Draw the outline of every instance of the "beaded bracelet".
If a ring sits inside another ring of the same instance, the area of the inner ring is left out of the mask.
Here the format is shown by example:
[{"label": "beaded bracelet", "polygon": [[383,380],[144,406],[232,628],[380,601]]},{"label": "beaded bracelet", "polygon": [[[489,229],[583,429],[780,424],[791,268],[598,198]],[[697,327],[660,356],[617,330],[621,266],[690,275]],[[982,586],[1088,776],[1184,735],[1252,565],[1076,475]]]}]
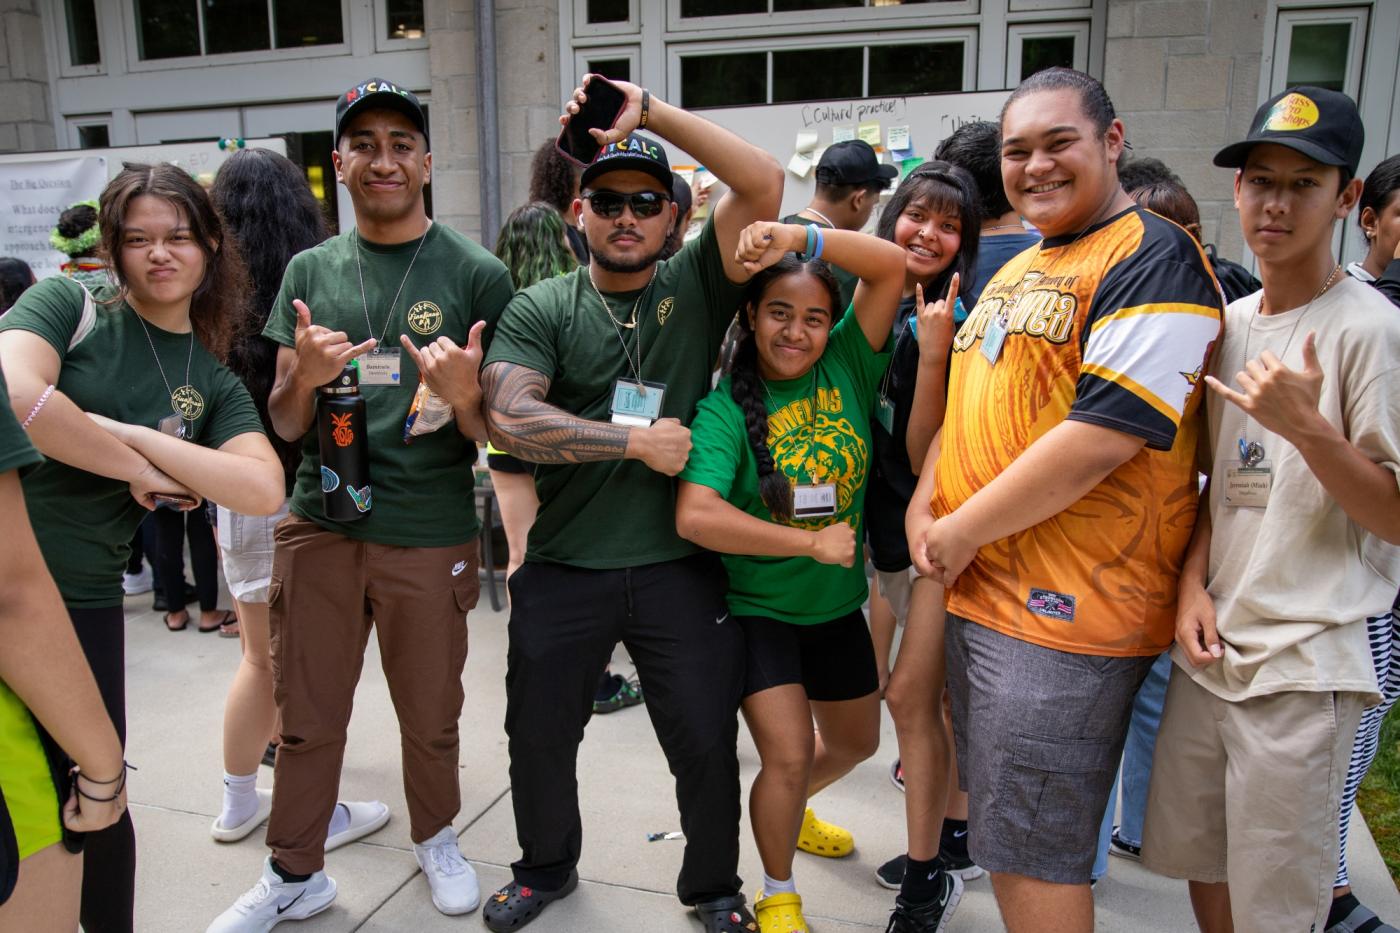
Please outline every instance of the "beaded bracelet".
[{"label": "beaded bracelet", "polygon": [[22,429],[27,430],[42,408],[53,394],[56,387],[50,383],[46,388],[22,423]]}]

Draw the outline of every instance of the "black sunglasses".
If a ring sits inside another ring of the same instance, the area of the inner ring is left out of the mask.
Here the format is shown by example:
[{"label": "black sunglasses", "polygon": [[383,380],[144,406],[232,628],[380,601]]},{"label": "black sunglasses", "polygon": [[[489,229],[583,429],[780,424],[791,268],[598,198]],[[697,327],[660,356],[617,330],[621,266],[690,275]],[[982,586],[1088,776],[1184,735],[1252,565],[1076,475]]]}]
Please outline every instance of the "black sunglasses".
[{"label": "black sunglasses", "polygon": [[588,201],[594,213],[605,219],[612,219],[621,215],[624,205],[630,208],[634,216],[640,219],[655,217],[663,211],[670,198],[667,194],[651,191],[644,191],[627,194],[602,190],[584,194],[583,198]]}]

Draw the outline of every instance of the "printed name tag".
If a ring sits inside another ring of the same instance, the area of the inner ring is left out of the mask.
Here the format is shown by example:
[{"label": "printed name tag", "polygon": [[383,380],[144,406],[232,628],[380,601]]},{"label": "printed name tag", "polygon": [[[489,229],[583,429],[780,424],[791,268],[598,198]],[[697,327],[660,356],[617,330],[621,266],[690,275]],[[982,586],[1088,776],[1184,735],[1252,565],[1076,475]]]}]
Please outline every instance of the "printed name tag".
[{"label": "printed name tag", "polygon": [[401,385],[401,347],[374,349],[360,357],[360,381],[362,385],[373,386],[394,386]]},{"label": "printed name tag", "polygon": [[813,485],[795,485],[793,491],[794,518],[810,518],[830,516],[836,513],[837,499],[835,483],[825,483]]},{"label": "printed name tag", "polygon": [[1007,335],[1008,322],[998,317],[989,320],[980,348],[982,354],[990,364],[995,365],[998,359]]},{"label": "printed name tag", "polygon": [[893,401],[884,394],[880,394],[877,399],[876,410],[876,416],[877,420],[887,433],[893,436],[894,432],[894,421],[895,407]]},{"label": "printed name tag", "polygon": [[1271,461],[1264,460],[1251,467],[1243,467],[1236,461],[1228,461],[1222,464],[1220,473],[1224,475],[1224,504],[1230,507],[1245,508],[1265,508],[1268,504],[1272,483],[1272,472]]},{"label": "printed name tag", "polygon": [[615,382],[610,410],[612,423],[643,427],[649,426],[661,416],[662,406],[666,386],[660,383],[648,382],[638,383],[634,381],[620,379]]}]

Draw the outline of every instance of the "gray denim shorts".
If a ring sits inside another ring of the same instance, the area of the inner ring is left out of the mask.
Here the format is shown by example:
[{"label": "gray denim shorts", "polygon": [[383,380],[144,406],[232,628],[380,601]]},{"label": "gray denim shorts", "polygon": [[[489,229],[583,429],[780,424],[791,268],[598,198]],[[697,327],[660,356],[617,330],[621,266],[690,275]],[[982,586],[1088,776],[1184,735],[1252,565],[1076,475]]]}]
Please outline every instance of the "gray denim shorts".
[{"label": "gray denim shorts", "polygon": [[945,632],[947,672],[960,781],[969,794],[969,854],[978,865],[990,871],[1022,875],[1056,883],[1088,884],[1095,857],[1100,826],[1121,755],[1135,695],[1157,657],[1119,658],[1068,653],[1021,641],[949,612]]}]

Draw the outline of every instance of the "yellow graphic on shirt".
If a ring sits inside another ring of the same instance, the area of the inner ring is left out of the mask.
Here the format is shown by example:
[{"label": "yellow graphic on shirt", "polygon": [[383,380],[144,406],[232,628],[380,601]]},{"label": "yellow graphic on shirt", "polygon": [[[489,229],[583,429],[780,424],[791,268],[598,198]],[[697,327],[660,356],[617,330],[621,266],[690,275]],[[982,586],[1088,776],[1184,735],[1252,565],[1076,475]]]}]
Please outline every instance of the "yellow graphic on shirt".
[{"label": "yellow graphic on shirt", "polygon": [[985,335],[989,323],[1006,315],[1008,335],[1022,334],[1043,338],[1056,345],[1062,345],[1069,339],[1078,309],[1078,300],[1074,291],[1078,275],[1047,275],[1040,271],[1030,271],[1018,284],[1002,283],[994,294],[983,294],[955,338],[953,347],[955,352],[962,352]]},{"label": "yellow graphic on shirt", "polygon": [[1286,95],[1271,107],[1262,129],[1277,131],[1297,131],[1313,126],[1318,120],[1320,115],[1316,104],[1309,98],[1302,94],[1296,92]]},{"label": "yellow graphic on shirt", "polygon": [[806,519],[794,519],[791,524],[811,529],[817,529],[846,520],[858,531],[860,514],[848,515],[856,495],[864,482],[869,468],[869,449],[850,419],[843,417],[844,405],[840,388],[818,388],[816,417],[813,424],[812,399],[806,398],[795,400],[770,414],[768,444],[777,469],[795,484],[834,483],[837,491],[837,510],[835,515]]}]

